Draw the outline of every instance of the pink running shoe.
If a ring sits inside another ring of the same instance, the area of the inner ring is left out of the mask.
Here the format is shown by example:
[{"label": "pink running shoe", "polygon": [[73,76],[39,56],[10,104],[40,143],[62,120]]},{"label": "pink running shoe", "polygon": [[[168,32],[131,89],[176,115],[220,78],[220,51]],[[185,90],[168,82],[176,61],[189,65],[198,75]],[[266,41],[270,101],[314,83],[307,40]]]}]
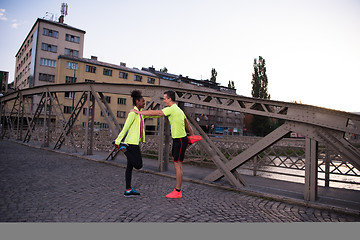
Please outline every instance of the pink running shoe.
[{"label": "pink running shoe", "polygon": [[176,190],[175,188],[172,192],[166,195],[167,198],[182,198],[182,192],[180,191],[181,192],[176,191]]}]

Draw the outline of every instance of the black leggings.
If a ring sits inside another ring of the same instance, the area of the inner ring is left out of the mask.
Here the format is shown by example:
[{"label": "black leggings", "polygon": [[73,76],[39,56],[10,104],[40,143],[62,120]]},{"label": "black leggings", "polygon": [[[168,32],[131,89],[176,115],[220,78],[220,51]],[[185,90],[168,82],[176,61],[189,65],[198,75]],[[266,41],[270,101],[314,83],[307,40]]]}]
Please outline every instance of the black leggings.
[{"label": "black leggings", "polygon": [[132,172],[133,168],[140,169],[142,168],[143,164],[141,153],[139,145],[131,145],[129,144],[125,153],[125,154],[127,158],[127,165],[125,173],[126,189],[130,189],[131,188],[131,184]]}]

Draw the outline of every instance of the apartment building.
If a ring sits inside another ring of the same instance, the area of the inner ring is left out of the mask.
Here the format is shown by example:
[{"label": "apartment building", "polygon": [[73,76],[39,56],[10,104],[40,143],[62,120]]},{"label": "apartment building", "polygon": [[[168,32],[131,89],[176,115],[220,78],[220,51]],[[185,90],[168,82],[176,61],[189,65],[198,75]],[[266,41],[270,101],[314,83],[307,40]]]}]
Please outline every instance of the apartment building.
[{"label": "apartment building", "polygon": [[[155,74],[134,68],[126,67],[126,63],[121,63],[117,65],[99,61],[94,55],[90,59],[61,55],[57,59],[58,64],[57,68],[56,81],[57,84],[82,82],[115,83],[129,83],[143,85],[159,85],[159,79]],[[104,94],[106,98],[107,103],[117,118],[117,120],[121,126],[124,124],[128,113],[133,106],[131,95],[108,94]],[[73,103],[78,101],[80,95],[73,92],[67,92],[59,95],[59,100],[62,105],[64,114],[70,114],[73,108]],[[95,128],[102,129],[109,128],[105,115],[97,105],[95,108]],[[147,131],[154,131],[157,123],[156,120],[148,119],[145,124]],[[78,117],[76,125],[85,125],[87,109],[83,108],[83,113]],[[150,101],[150,98],[145,98],[146,101]]]},{"label": "apartment building", "polygon": [[14,85],[15,89],[22,89],[37,86],[51,84],[55,83],[57,62],[58,56],[63,55],[79,57],[83,57],[83,51],[85,31],[69,26],[63,22],[63,18],[59,18],[59,22],[52,21],[38,18],[18,51],[16,55],[16,59],[14,79]]}]

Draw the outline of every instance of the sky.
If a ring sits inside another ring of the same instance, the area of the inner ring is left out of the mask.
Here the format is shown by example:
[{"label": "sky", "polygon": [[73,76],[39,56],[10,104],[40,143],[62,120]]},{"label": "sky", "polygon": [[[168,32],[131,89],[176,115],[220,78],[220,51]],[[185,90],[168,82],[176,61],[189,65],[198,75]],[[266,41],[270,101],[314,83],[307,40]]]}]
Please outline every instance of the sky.
[{"label": "sky", "polygon": [[268,91],[272,100],[300,103],[349,112],[360,112],[360,0],[184,0],[180,1],[160,0],[104,0],[100,1],[90,0],[47,1],[33,0],[0,0],[0,70],[9,72],[9,83],[14,80],[15,56],[37,18],[56,19],[60,16],[60,7],[62,2],[68,3],[68,14],[65,18],[66,24],[86,31],[84,47],[84,58],[97,56],[98,60],[114,64],[126,63],[128,67],[154,67],[158,70],[166,66],[169,73],[180,74],[196,79],[210,79],[212,67],[217,70],[217,82],[224,86],[228,85],[229,80],[234,81],[238,94],[251,97],[253,62],[260,56],[265,59],[268,79]]}]

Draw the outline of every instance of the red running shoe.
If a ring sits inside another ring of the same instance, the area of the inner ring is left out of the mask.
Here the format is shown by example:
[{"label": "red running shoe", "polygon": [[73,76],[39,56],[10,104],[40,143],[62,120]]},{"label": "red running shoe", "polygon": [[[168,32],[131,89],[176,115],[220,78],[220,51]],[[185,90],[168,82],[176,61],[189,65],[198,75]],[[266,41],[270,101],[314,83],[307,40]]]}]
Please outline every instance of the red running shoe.
[{"label": "red running shoe", "polygon": [[182,194],[181,190],[179,193],[175,188],[172,192],[166,195],[167,198],[182,198]]},{"label": "red running shoe", "polygon": [[202,140],[202,137],[198,135],[194,135],[192,136],[188,136],[188,140],[189,144],[192,144],[198,141]]}]

